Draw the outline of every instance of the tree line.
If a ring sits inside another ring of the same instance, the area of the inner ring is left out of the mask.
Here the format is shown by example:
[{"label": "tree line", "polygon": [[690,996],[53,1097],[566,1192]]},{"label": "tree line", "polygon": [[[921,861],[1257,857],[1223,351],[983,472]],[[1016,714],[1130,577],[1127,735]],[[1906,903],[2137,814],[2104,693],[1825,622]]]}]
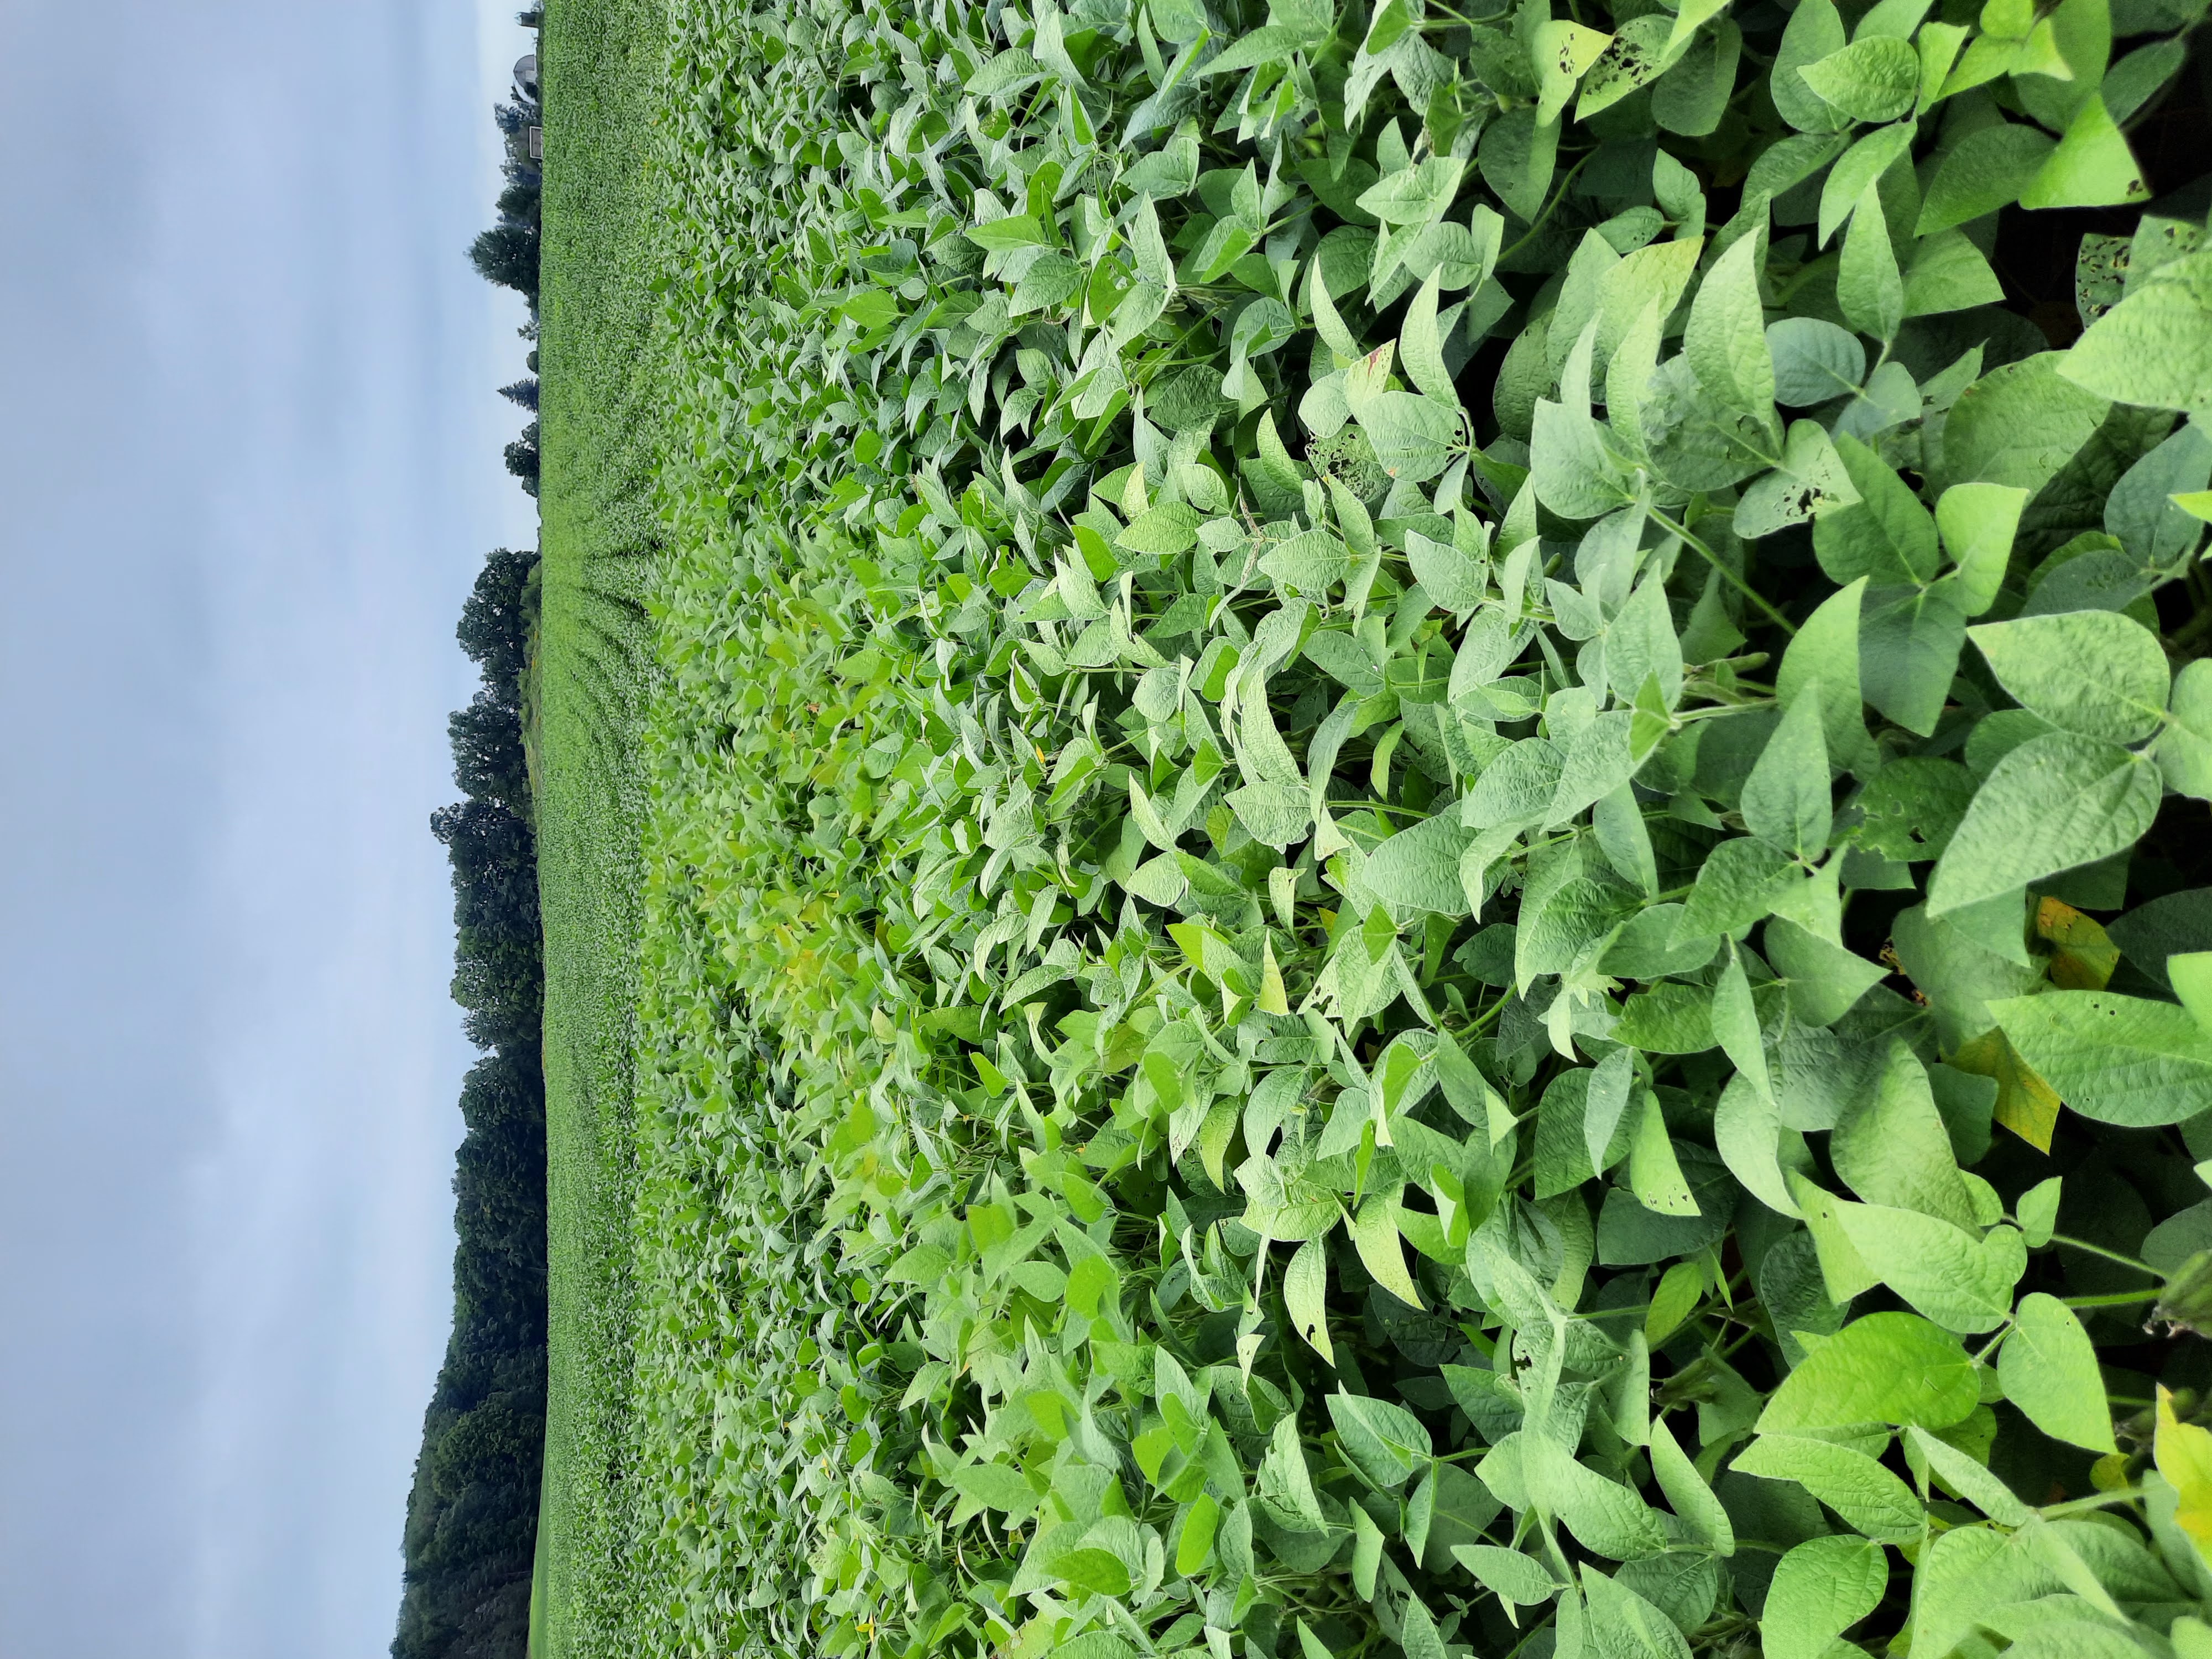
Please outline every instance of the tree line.
[{"label": "tree line", "polygon": [[[485,1052],[465,1076],[459,1103],[466,1132],[455,1158],[454,1323],[425,1420],[403,1535],[404,1586],[392,1659],[521,1659],[526,1651],[543,1460],[547,1371],[546,1149],[542,1051],[543,960],[530,774],[524,739],[523,688],[533,635],[538,553],[497,549],[488,556],[463,610],[457,638],[482,672],[481,689],[449,721],[455,781],[464,799],[433,814],[430,829],[448,850],[455,900],[456,963],[452,988],[469,1038]],[[483,276],[522,292],[532,309],[524,336],[536,338],[539,172],[519,137],[540,118],[533,88],[518,87],[494,116],[510,140],[495,224],[476,240],[470,256]],[[538,493],[537,355],[533,344],[527,377],[501,390],[533,417],[506,453],[506,465],[533,496]]]},{"label": "tree line", "polygon": [[487,1051],[465,1077],[460,1102],[466,1133],[457,1154],[453,1328],[425,1421],[404,1535],[404,1586],[393,1659],[519,1659],[526,1649],[543,1450],[546,1380],[546,1160],[541,1040],[543,989],[541,932],[521,699],[538,555],[501,549],[489,556],[465,606],[458,637],[483,671],[483,688],[449,722],[457,781],[465,798],[433,814],[432,828],[451,857],[458,941],[453,990],[471,1039]]},{"label": "tree line", "polygon": [[[505,447],[504,463],[530,495],[537,495],[538,477],[538,355],[535,346],[538,319],[542,167],[528,153],[526,135],[532,127],[543,125],[537,87],[517,85],[507,100],[495,106],[494,120],[507,141],[502,169],[506,182],[495,202],[495,223],[477,235],[469,250],[472,264],[486,280],[520,292],[530,307],[531,317],[522,331],[534,344],[526,362],[532,375],[501,389],[503,394],[531,413],[531,418],[518,438]],[[536,28],[540,13],[524,12],[520,21]]]}]

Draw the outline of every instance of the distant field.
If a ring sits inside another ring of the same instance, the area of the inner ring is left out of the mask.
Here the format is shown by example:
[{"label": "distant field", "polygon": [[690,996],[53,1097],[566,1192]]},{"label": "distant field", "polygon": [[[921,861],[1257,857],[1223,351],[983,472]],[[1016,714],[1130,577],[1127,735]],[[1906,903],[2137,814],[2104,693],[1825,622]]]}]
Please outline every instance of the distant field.
[{"label": "distant field", "polygon": [[543,67],[548,123],[542,292],[544,599],[540,668],[544,779],[538,823],[547,965],[545,1057],[550,1171],[550,1379],[544,1524],[532,1648],[538,1657],[607,1651],[592,1636],[608,1628],[609,1565],[621,1562],[628,1531],[618,1480],[628,1383],[620,1359],[631,1336],[627,1240],[632,1133],[631,1058],[639,908],[637,725],[648,681],[645,599],[656,538],[648,496],[661,398],[651,352],[646,127],[659,86],[665,11],[648,0],[555,0],[545,23]]}]

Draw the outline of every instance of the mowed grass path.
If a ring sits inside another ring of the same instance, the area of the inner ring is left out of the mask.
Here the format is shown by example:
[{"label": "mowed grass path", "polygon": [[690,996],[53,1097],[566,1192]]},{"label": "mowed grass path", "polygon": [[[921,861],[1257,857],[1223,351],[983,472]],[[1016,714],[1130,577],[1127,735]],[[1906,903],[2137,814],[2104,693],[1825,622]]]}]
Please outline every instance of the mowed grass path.
[{"label": "mowed grass path", "polygon": [[545,1060],[550,1162],[550,1380],[541,1564],[532,1644],[537,1658],[603,1651],[612,1612],[603,1564],[621,1559],[628,1534],[622,1467],[630,1309],[629,1236],[641,781],[635,763],[637,726],[650,684],[649,631],[644,608],[657,543],[649,497],[662,409],[653,337],[649,129],[665,58],[666,9],[658,0],[551,0],[542,46],[547,135],[541,296],[543,629],[539,659],[543,757],[538,859],[545,927]]}]

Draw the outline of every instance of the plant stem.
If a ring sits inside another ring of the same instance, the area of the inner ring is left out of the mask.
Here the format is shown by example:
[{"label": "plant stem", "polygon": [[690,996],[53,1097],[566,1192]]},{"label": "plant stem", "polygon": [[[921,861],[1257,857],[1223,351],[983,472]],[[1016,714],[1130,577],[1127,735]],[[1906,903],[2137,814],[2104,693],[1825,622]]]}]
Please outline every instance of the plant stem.
[{"label": "plant stem", "polygon": [[2065,1306],[2075,1309],[2130,1305],[2154,1300],[2162,1293],[2156,1289],[2140,1292],[2108,1294],[2062,1298]]},{"label": "plant stem", "polygon": [[1797,631],[1794,624],[1748,584],[1747,580],[1687,528],[1656,509],[1648,509],[1650,517],[1698,552],[1735,587],[1791,637]]},{"label": "plant stem", "polygon": [[2164,1281],[2166,1275],[2139,1260],[2069,1236],[2053,1233],[2050,1242],[2094,1255]]},{"label": "plant stem", "polygon": [[2041,1508],[2035,1512],[2044,1518],[2051,1519],[2136,1500],[2143,1496],[2146,1488],[2141,1485],[2131,1486],[2114,1491]]},{"label": "plant stem", "polygon": [[1500,264],[1517,252],[1539,234],[1565,197],[1576,176],[1596,152],[1593,150],[1577,161],[1560,181],[1557,190],[1523,235],[1498,256]]}]

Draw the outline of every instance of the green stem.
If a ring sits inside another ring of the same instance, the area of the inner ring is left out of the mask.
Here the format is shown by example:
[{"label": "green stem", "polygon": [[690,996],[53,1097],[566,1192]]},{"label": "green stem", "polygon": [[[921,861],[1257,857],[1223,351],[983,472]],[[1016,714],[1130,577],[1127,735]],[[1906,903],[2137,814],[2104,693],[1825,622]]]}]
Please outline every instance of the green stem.
[{"label": "green stem", "polygon": [[1533,240],[1542,229],[1564,198],[1577,175],[1597,151],[1593,150],[1577,161],[1560,181],[1557,190],[1523,235],[1499,256],[1498,264],[1502,264]]},{"label": "green stem", "polygon": [[1971,1363],[1978,1368],[1984,1364],[1990,1356],[2013,1327],[2014,1320],[2009,1315],[1991,1334],[1989,1341],[1974,1355]]},{"label": "green stem", "polygon": [[2044,1518],[2052,1519],[2136,1500],[2144,1495],[2146,1488],[2141,1485],[2132,1485],[2126,1487],[2087,1498],[2043,1507],[2035,1512]]},{"label": "green stem", "polygon": [[2138,1292],[2107,1294],[2063,1298],[2063,1305],[2076,1309],[2130,1305],[2154,1300],[2162,1293],[2159,1289]]},{"label": "green stem", "polygon": [[1648,510],[1651,518],[1698,553],[1733,586],[1788,635],[1794,637],[1796,627],[1748,584],[1746,579],[1682,525],[1654,508]]},{"label": "green stem", "polygon": [[2053,1233],[2050,1242],[2094,1255],[2164,1281],[2166,1275],[2141,1261],[2090,1243],[2067,1236]]}]

